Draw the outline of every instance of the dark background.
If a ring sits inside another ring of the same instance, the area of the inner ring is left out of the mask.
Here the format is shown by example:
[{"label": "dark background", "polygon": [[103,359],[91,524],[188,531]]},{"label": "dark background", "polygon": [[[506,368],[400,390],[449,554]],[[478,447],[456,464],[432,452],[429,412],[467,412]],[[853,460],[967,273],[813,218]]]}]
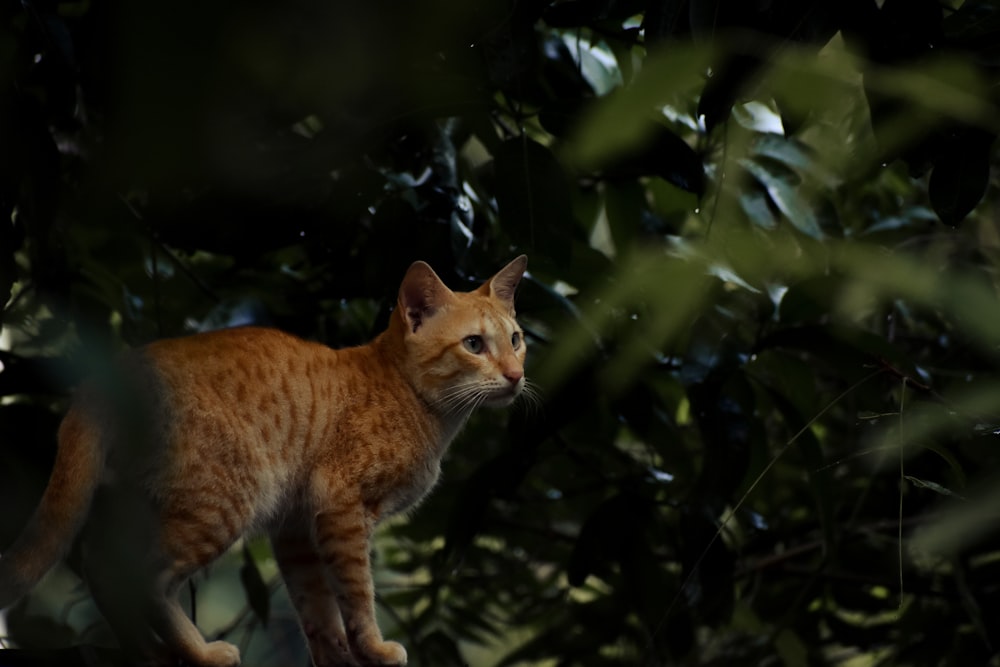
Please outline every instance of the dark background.
[{"label": "dark background", "polygon": [[[408,263],[426,259],[455,290],[472,287],[522,251],[531,259],[517,302],[541,404],[477,416],[452,448],[441,487],[416,513],[383,529],[375,558],[382,626],[407,646],[413,664],[703,665],[1000,664],[1000,545],[997,541],[1000,311],[996,298],[1000,245],[996,201],[1000,4],[992,1],[610,0],[444,2],[25,2],[0,4],[0,550],[15,537],[46,482],[59,417],[76,380],[119,348],[197,330],[256,321],[337,346],[362,343],[382,328]],[[195,614],[206,633],[241,643],[248,665],[305,664],[306,658],[265,543],[253,538],[194,583]],[[0,664],[80,661],[83,654],[58,648],[109,643],[107,632],[73,574],[75,555],[7,616],[7,643],[38,652],[0,654]]]}]

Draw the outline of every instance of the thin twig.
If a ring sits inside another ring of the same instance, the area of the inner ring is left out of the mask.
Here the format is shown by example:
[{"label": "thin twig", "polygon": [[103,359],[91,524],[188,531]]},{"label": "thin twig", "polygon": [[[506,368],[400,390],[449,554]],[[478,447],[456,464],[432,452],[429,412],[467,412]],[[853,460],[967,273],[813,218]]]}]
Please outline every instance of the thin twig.
[{"label": "thin twig", "polygon": [[904,492],[906,481],[904,463],[905,458],[904,453],[903,418],[907,378],[903,376],[899,404],[899,425],[898,429],[899,471],[900,476],[899,485],[898,532],[897,536],[898,544],[899,590],[899,610],[902,611],[904,588],[903,561],[903,524],[904,502]]},{"label": "thin twig", "polygon": [[720,161],[721,168],[719,174],[719,178],[709,217],[708,224],[705,234],[706,240],[710,235],[716,216],[726,177],[727,171],[726,164],[728,156],[729,140],[729,123],[728,119],[723,123],[724,127],[722,152],[722,157]]},{"label": "thin twig", "polygon": [[672,610],[695,575],[712,547],[719,538],[737,512],[745,503],[751,494],[789,448],[828,411],[845,397],[873,378],[881,374],[883,370],[877,369],[849,387],[832,400],[815,415],[790,439],[783,446],[768,463],[755,479],[723,521],[692,566],[650,635],[649,644],[651,648],[653,639],[663,628]]},{"label": "thin twig", "polygon": [[[823,548],[823,539],[815,539],[788,548],[779,553],[774,553],[764,556],[737,568],[734,573],[734,577],[744,577],[768,569],[779,566],[784,566],[786,562]],[[878,531],[898,528],[900,522],[895,519],[883,519],[866,523],[856,527],[844,539],[860,538]],[[931,512],[906,518],[902,522],[904,526],[921,525],[941,518],[941,513]]]},{"label": "thin twig", "polygon": [[[154,234],[150,233],[150,240],[174,265],[182,273],[205,295],[210,299],[215,302],[221,301],[217,294],[197,275],[169,248]],[[119,198],[137,220],[146,222],[141,213],[123,196],[119,194]]]}]

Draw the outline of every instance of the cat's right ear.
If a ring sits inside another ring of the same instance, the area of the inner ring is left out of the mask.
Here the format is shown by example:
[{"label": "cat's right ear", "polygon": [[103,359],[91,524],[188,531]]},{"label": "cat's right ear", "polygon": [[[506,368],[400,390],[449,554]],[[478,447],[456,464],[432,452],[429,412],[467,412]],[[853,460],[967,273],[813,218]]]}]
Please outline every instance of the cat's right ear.
[{"label": "cat's right ear", "polygon": [[527,266],[527,255],[521,255],[510,262],[488,281],[478,288],[477,292],[485,296],[496,298],[506,303],[513,315],[514,298],[516,289],[524,274]]},{"label": "cat's right ear", "polygon": [[404,318],[411,332],[416,332],[428,317],[432,316],[447,300],[451,296],[451,292],[426,262],[418,261],[412,264],[404,277],[399,291],[398,302],[398,310]]}]

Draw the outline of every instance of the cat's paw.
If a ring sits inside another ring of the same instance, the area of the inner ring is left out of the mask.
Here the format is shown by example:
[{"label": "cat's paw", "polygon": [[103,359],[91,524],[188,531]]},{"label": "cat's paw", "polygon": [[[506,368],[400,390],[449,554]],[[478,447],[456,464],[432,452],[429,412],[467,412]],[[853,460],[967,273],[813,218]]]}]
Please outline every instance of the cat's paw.
[{"label": "cat's paw", "polygon": [[239,667],[241,661],[240,652],[238,648],[232,644],[222,641],[215,641],[207,643],[199,658],[198,663],[198,667]]},{"label": "cat's paw", "polygon": [[358,648],[360,663],[366,667],[404,667],[407,662],[407,653],[404,647],[396,641],[382,641],[374,642]]}]

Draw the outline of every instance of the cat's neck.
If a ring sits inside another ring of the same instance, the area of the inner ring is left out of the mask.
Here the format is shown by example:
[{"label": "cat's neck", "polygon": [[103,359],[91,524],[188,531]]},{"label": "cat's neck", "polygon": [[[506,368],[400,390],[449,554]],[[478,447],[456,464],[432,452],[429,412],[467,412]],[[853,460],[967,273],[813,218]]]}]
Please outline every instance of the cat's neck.
[{"label": "cat's neck", "polygon": [[401,373],[405,371],[406,364],[405,341],[405,325],[394,311],[391,315],[387,328],[370,342],[369,346],[383,363],[397,368]]},{"label": "cat's neck", "polygon": [[472,412],[471,408],[458,411],[450,410],[431,400],[421,392],[414,374],[414,370],[407,360],[405,336],[407,326],[397,312],[393,312],[388,327],[369,344],[373,352],[385,367],[391,367],[408,386],[416,399],[420,401],[428,418],[433,420],[440,429],[446,446],[462,428]]}]

